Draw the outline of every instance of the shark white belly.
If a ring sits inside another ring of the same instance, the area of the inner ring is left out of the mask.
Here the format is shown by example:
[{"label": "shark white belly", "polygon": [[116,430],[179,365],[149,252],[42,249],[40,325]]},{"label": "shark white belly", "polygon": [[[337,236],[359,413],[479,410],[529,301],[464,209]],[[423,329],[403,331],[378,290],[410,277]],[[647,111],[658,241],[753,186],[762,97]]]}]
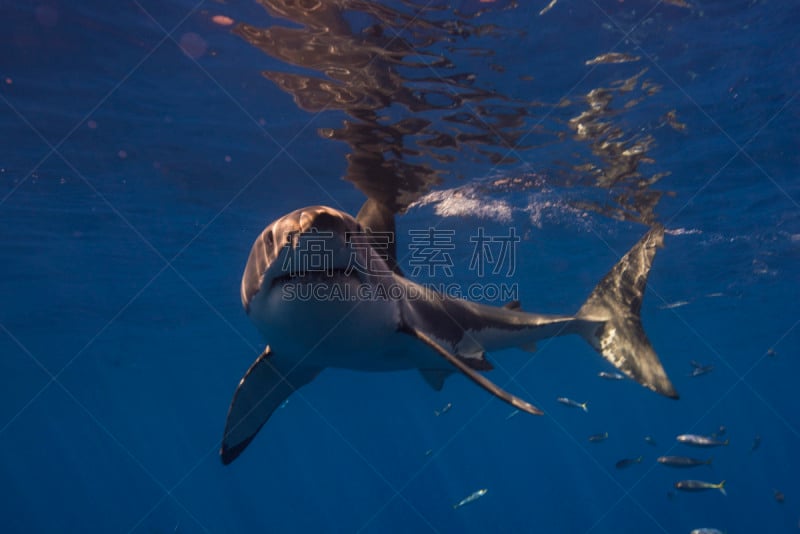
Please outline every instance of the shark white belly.
[{"label": "shark white belly", "polygon": [[[312,291],[311,286],[319,282],[293,280],[280,283],[264,296],[257,296],[251,303],[251,318],[274,352],[282,355],[282,359],[296,365],[341,368],[360,371],[392,371],[414,369],[422,366],[446,368],[447,364],[428,350],[416,354],[409,349],[416,344],[414,340],[398,331],[400,323],[400,311],[397,301],[378,299],[354,299],[363,286],[356,276],[335,275],[326,280],[327,289]],[[335,294],[331,294],[331,287],[336,287]],[[306,298],[315,294],[319,298]]]}]

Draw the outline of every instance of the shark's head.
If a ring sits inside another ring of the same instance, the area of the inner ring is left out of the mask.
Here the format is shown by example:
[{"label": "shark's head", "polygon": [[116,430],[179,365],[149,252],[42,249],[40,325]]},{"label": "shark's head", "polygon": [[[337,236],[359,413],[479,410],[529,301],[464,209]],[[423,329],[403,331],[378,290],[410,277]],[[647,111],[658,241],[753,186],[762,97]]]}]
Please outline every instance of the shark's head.
[{"label": "shark's head", "polygon": [[285,284],[313,283],[349,280],[357,282],[364,282],[375,274],[391,272],[379,252],[364,242],[365,233],[360,224],[349,214],[333,208],[322,206],[311,206],[294,211],[278,219],[265,228],[253,244],[241,283],[241,297],[244,308],[250,314],[253,302],[279,289]]},{"label": "shark's head", "polygon": [[[394,236],[386,233],[367,233],[357,220],[345,212],[325,206],[312,206],[290,212],[266,227],[253,244],[242,278],[241,294],[243,307],[252,320],[258,324],[285,310],[286,290],[304,286],[304,295],[316,295],[308,290],[311,285],[340,289],[345,286],[380,284],[390,279],[392,270],[387,261],[389,254],[389,243],[394,241]],[[329,300],[324,295],[315,300]]]},{"label": "shark's head", "polygon": [[[385,344],[385,335],[396,331],[401,311],[394,294],[384,290],[398,281],[386,260],[389,254],[388,240],[394,241],[394,232],[366,232],[358,219],[331,207],[312,206],[291,212],[267,226],[255,240],[242,278],[241,299],[247,315],[274,352],[284,359],[298,358],[297,364],[341,367],[374,365],[375,355]],[[332,359],[331,354],[338,354],[342,359]],[[354,364],[352,358],[364,358]]]}]

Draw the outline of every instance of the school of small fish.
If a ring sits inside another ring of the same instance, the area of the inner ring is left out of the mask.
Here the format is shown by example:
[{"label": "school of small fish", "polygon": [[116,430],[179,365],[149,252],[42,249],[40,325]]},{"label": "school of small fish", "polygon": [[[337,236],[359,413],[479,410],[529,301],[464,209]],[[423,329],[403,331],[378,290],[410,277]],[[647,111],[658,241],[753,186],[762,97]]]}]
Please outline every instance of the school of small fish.
[{"label": "school of small fish", "polygon": [[[675,437],[678,444],[702,449],[728,446],[730,442],[729,438],[722,439],[727,433],[727,427],[721,424],[716,430],[706,435],[691,433],[680,434]],[[656,458],[657,463],[670,468],[682,470],[712,465],[712,456],[699,458],[694,456],[665,454]],[[681,492],[702,492],[714,490],[727,497],[726,481],[713,482],[688,478],[675,481],[672,488]],[[644,455],[622,458],[615,463],[616,469],[623,470],[644,463]],[[455,510],[479,499],[488,493],[488,488],[482,488],[471,493],[452,506]],[[565,406],[577,408],[588,414],[588,401],[579,402],[567,397],[558,397],[555,401]],[[713,370],[713,366],[702,364],[693,360],[689,363],[694,368],[690,376],[699,376]],[[605,442],[610,434],[606,431],[588,435],[588,442],[593,443]],[[710,527],[692,529],[689,534],[723,534],[722,530]],[[597,374],[601,378],[614,381],[626,379],[623,374],[603,371]],[[752,454],[760,448],[762,440],[760,435],[755,435],[749,450]],[[786,500],[783,491],[773,488],[773,499],[780,504]],[[646,435],[642,440],[650,446],[658,446],[654,436]],[[434,415],[439,416],[453,408],[448,402],[441,410],[436,410]],[[514,410],[506,416],[505,421],[518,415],[519,410]],[[670,500],[675,498],[675,492],[669,490],[666,495]],[[428,450],[424,455],[429,456],[433,450]]]}]

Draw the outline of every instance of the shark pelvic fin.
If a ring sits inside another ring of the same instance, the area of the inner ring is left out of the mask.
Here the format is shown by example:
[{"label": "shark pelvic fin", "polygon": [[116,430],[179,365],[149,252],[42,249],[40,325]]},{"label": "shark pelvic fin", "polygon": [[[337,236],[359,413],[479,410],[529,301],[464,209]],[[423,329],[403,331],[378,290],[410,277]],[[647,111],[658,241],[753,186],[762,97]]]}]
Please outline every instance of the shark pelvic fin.
[{"label": "shark pelvic fin", "polygon": [[419,371],[424,380],[436,391],[442,391],[446,378],[451,375],[454,371],[438,369],[420,369]]}]

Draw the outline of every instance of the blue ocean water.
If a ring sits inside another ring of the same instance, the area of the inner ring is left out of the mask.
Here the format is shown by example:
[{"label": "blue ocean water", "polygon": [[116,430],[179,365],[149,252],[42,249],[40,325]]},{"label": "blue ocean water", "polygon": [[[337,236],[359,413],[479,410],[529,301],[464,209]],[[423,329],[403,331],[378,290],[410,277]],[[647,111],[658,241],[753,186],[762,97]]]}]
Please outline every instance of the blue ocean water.
[{"label": "blue ocean water", "polygon": [[[0,219],[0,287],[0,507],[3,532],[688,532],[701,526],[739,532],[794,532],[800,528],[800,405],[796,392],[800,335],[800,151],[800,7],[795,2],[667,0],[534,3],[484,2],[427,3],[137,1],[111,2],[3,1],[0,38]],[[514,269],[489,280],[516,284],[524,310],[573,314],[597,282],[652,223],[666,225],[665,247],[657,254],[642,308],[643,324],[681,398],[668,400],[629,381],[609,382],[596,375],[613,369],[578,338],[543,341],[535,353],[511,350],[489,355],[496,368],[486,376],[546,411],[541,418],[518,413],[458,375],[436,393],[413,372],[367,374],[329,369],[277,412],[236,462],[224,467],[217,454],[232,390],[265,344],[241,308],[238,285],[252,242],[267,223],[298,207],[322,203],[356,214],[366,195],[406,191],[397,220],[400,263],[408,270],[409,230],[435,227],[457,236],[451,273],[433,278],[467,286],[474,279],[469,238],[481,227],[494,236],[517,230]],[[353,46],[315,16],[336,9],[361,46],[349,51],[353,77],[329,59],[339,47]],[[400,142],[372,140],[400,134],[376,127],[409,119],[430,121],[422,134],[451,132],[455,146],[426,144],[408,121]],[[314,106],[293,82],[324,77],[343,101]],[[678,433],[721,433],[730,445],[699,451],[676,443]],[[712,465],[681,471],[655,463],[664,453],[713,457]],[[269,50],[258,29],[275,27],[311,29],[297,45],[285,39]],[[677,492],[672,484],[686,477],[724,483],[728,494]],[[359,150],[382,157],[380,165],[356,169]],[[560,395],[588,402],[588,414],[559,404]],[[487,495],[456,510],[453,505],[482,487]],[[345,128],[360,121],[373,125],[365,137]],[[643,456],[626,470],[614,468],[618,459]],[[693,360],[714,370],[691,377]],[[587,437],[606,431],[609,439],[596,444]],[[450,84],[441,79],[452,74],[470,75]]]}]

